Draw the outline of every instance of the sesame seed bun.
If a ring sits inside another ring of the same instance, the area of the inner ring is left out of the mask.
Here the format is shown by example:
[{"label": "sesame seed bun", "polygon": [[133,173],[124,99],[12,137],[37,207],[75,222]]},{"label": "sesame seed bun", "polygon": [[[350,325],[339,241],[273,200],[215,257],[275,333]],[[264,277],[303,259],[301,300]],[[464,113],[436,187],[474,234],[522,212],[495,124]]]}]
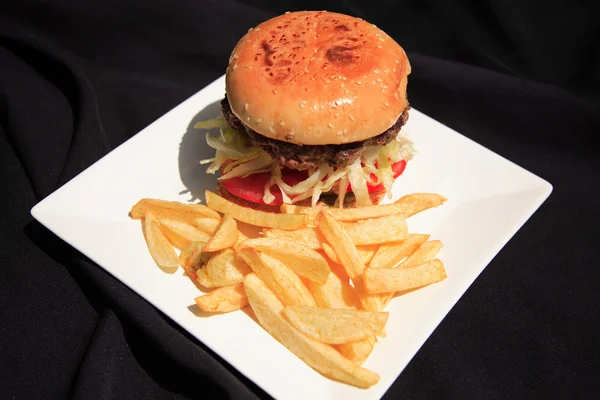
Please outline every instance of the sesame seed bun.
[{"label": "sesame seed bun", "polygon": [[226,91],[233,113],[246,125],[263,136],[296,144],[317,145],[340,144],[365,140],[380,134],[392,126],[407,106],[406,94],[407,78],[411,68],[404,50],[390,37],[380,29],[364,20],[337,13],[305,11],[288,13],[264,22],[248,32],[238,43],[231,55],[226,76]]}]

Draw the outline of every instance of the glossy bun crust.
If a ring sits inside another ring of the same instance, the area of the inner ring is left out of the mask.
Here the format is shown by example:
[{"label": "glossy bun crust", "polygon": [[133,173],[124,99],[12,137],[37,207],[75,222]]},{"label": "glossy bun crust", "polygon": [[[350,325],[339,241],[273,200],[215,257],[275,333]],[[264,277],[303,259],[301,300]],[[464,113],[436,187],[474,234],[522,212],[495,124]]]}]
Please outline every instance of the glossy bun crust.
[{"label": "glossy bun crust", "polygon": [[271,19],[250,30],[238,43],[231,55],[226,76],[226,92],[234,114],[246,125],[263,136],[296,144],[318,145],[337,144],[361,141],[378,135],[393,125],[407,106],[406,89],[410,65],[404,50],[390,37],[377,27],[363,20],[337,13],[304,11],[288,13]]}]

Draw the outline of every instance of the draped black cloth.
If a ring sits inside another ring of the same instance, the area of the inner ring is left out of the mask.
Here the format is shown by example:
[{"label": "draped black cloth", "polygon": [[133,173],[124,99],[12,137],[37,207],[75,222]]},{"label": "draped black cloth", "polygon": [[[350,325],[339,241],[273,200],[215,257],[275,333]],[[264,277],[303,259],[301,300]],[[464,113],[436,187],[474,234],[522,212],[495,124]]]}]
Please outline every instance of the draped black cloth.
[{"label": "draped black cloth", "polygon": [[377,24],[406,48],[412,64],[408,93],[411,105],[554,184],[554,193],[481,274],[386,394],[385,399],[456,398],[596,398],[599,369],[600,166],[597,138],[600,133],[600,16],[590,2],[479,1],[475,6],[459,1],[291,1],[283,2],[227,0],[145,1],[3,0],[0,4],[0,397],[10,399],[98,398],[105,399],[264,398],[266,394],[142,299],[33,220],[28,212],[36,203],[164,113],[224,73],[230,50],[249,27],[287,10],[324,9],[355,15]]}]

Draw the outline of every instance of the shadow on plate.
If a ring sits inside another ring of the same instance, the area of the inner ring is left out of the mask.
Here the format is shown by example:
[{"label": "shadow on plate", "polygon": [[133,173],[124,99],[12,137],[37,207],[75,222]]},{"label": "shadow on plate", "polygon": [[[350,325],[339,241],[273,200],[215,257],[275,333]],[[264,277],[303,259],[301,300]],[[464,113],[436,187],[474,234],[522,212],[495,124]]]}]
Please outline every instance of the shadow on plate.
[{"label": "shadow on plate", "polygon": [[194,126],[197,122],[215,118],[221,115],[220,108],[220,101],[216,101],[198,112],[190,122],[184,135],[179,150],[179,157],[178,162],[180,177],[186,189],[178,194],[190,194],[189,201],[196,201],[200,199],[204,199],[204,194],[205,190],[216,191],[217,185],[217,175],[206,174],[207,165],[201,165],[200,161],[206,159],[213,158],[215,154],[215,150],[209,147],[206,143],[205,137],[207,131],[203,130],[195,129]]}]

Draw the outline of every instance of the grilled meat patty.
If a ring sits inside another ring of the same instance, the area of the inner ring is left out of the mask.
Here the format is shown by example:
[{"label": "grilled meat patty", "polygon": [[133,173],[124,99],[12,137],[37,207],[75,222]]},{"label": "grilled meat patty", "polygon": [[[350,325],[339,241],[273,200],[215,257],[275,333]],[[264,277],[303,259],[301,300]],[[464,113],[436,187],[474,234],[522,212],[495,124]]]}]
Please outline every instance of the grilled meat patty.
[{"label": "grilled meat patty", "polygon": [[221,103],[221,111],[227,122],[233,129],[245,131],[250,137],[253,144],[260,147],[273,158],[276,163],[289,168],[299,170],[305,170],[318,167],[323,162],[335,167],[343,167],[353,163],[359,157],[366,146],[379,146],[387,144],[396,138],[402,126],[407,122],[409,106],[403,111],[396,123],[383,133],[363,141],[334,145],[299,145],[266,137],[261,135],[243,124],[233,113],[226,96]]}]

